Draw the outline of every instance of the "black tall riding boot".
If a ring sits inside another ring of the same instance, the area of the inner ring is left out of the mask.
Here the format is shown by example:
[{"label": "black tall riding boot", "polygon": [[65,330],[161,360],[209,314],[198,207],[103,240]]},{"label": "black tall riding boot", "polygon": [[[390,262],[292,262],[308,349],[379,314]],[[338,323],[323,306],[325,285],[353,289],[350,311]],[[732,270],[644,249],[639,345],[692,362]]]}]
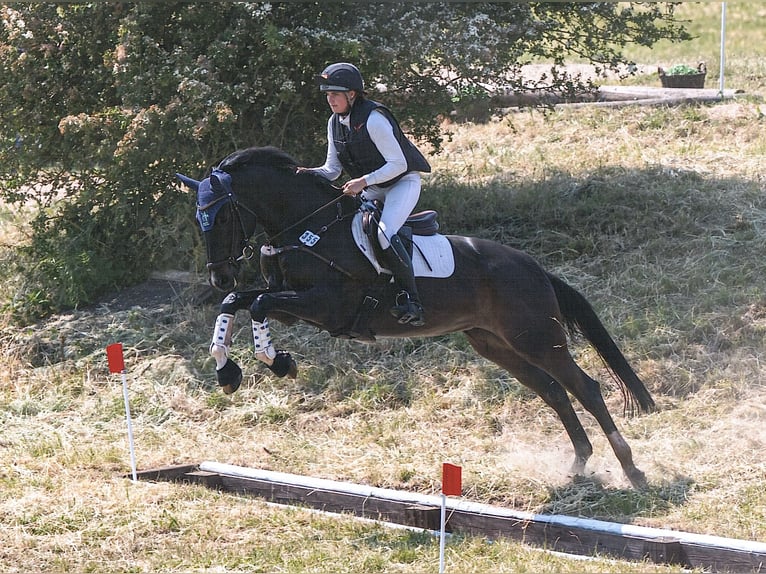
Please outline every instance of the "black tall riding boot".
[{"label": "black tall riding boot", "polygon": [[387,249],[383,250],[384,262],[394,275],[394,279],[400,290],[396,298],[396,303],[391,309],[392,315],[398,319],[399,323],[420,326],[424,325],[423,308],[420,302],[414,275],[414,271],[411,259],[399,236],[395,235],[390,239],[391,246]]}]

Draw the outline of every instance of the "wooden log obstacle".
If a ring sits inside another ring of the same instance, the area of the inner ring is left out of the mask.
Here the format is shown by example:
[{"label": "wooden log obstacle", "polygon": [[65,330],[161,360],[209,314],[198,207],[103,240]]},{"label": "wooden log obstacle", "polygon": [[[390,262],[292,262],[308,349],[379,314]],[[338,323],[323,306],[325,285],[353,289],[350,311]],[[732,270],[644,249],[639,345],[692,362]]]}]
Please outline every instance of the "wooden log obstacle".
[{"label": "wooden log obstacle", "polygon": [[[455,534],[481,536],[491,539],[506,537],[528,544],[564,553],[591,556],[597,555],[630,560],[680,565],[691,568],[702,568],[710,572],[760,572],[766,570],[766,543],[741,540],[558,515],[535,514],[458,499],[447,499],[447,531]],[[254,496],[275,503],[299,506],[346,514],[431,530],[439,530],[440,497],[231,465],[208,461],[195,465],[171,466],[137,472],[139,480],[166,481],[199,484],[217,490]]]}]

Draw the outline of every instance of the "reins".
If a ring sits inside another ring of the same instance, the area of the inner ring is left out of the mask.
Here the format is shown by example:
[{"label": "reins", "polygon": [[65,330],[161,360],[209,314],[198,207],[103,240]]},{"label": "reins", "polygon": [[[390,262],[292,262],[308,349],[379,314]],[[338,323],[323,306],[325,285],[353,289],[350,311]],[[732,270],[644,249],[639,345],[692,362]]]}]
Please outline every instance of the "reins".
[{"label": "reins", "polygon": [[[267,243],[262,250],[267,254],[277,256],[287,252],[298,251],[311,255],[349,278],[353,278],[352,274],[332,260],[318,253],[311,248],[330,227],[352,215],[354,213],[344,214],[341,202],[343,194],[330,200],[299,220],[269,238]],[[274,246],[276,239],[293,230],[311,218],[334,204],[336,205],[336,215],[334,220],[321,226],[315,233],[307,229],[299,238],[300,244],[281,246]]]},{"label": "reins", "polygon": [[[276,238],[277,238],[292,230],[323,210],[331,206],[332,204],[340,201],[343,195],[336,197],[299,220],[269,238],[268,245],[275,243]],[[325,226],[320,230],[323,232],[327,230],[329,226],[343,219],[342,209],[338,203],[338,210],[339,212],[335,220],[330,224]],[[334,186],[335,189],[341,189]]]},{"label": "reins", "polygon": [[[206,209],[218,202],[228,198],[232,200],[232,207],[237,218],[244,238],[242,253],[239,257],[232,256],[222,261],[207,263],[208,268],[219,266],[227,262],[237,262],[252,259],[256,251],[253,241],[258,239],[261,235],[265,235],[267,240],[263,250],[267,255],[277,256],[287,252],[298,251],[311,255],[349,278],[354,276],[335,262],[312,250],[310,240],[304,240],[304,236],[315,237],[317,242],[320,235],[324,233],[333,225],[354,214],[352,213],[344,214],[340,201],[344,196],[337,196],[271,237],[264,230],[256,235],[248,235],[239,211],[240,207],[247,211],[257,219],[256,213],[235,198],[227,195],[216,199],[203,208]],[[334,204],[337,206],[335,219],[319,228],[316,233],[306,230],[299,240],[302,244],[297,244],[282,246],[274,246],[278,239],[328,208]]]}]

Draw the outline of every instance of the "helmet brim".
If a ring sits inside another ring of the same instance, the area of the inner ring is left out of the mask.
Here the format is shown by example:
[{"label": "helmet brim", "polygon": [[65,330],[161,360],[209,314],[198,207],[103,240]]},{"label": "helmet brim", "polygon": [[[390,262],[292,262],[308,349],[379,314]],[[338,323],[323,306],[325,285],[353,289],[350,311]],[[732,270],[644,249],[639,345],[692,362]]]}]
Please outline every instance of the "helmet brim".
[{"label": "helmet brim", "polygon": [[347,92],[352,91],[351,89],[346,87],[334,85],[324,84],[320,84],[319,88],[321,92]]}]

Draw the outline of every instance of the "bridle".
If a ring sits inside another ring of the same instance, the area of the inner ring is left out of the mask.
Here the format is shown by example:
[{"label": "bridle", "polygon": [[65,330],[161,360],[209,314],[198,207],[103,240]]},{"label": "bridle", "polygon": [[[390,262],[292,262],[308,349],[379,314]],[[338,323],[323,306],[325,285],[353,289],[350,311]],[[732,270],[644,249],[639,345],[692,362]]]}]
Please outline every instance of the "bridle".
[{"label": "bridle", "polygon": [[[228,202],[230,211],[236,219],[243,238],[240,243],[241,247],[241,251],[238,256],[235,252],[223,259],[215,261],[208,261],[206,267],[209,272],[230,265],[236,266],[243,260],[250,260],[254,257],[256,250],[251,240],[254,230],[248,233],[240,210],[243,210],[252,215],[255,221],[257,218],[256,214],[248,207],[240,203],[232,193],[228,193],[214,199],[206,205],[197,207],[198,212],[203,212],[221,202]],[[237,228],[232,225],[231,245],[234,246],[236,236]]]},{"label": "bridle", "polygon": [[265,246],[270,254],[275,255],[298,250],[311,254],[347,276],[352,276],[348,272],[310,248],[311,247],[300,238],[301,244],[281,246],[277,246],[278,239],[307,221],[314,216],[332,206],[336,205],[336,212],[333,220],[323,225],[314,232],[306,232],[317,237],[326,232],[330,227],[355,213],[356,209],[349,213],[344,213],[340,200],[345,196],[336,196],[310,213],[275,234],[270,236],[264,231],[253,237],[254,230],[248,233],[240,210],[244,210],[257,219],[255,212],[243,204],[239,202],[233,192],[229,191],[203,206],[198,206],[198,212],[202,212],[224,201],[229,203],[229,207],[238,224],[238,229],[242,234],[241,251],[238,255],[235,245],[237,230],[236,225],[232,226],[231,243],[233,253],[224,259],[209,262],[205,265],[209,273],[226,266],[238,266],[242,260],[251,260],[257,252],[254,242],[263,234],[268,238]]}]

